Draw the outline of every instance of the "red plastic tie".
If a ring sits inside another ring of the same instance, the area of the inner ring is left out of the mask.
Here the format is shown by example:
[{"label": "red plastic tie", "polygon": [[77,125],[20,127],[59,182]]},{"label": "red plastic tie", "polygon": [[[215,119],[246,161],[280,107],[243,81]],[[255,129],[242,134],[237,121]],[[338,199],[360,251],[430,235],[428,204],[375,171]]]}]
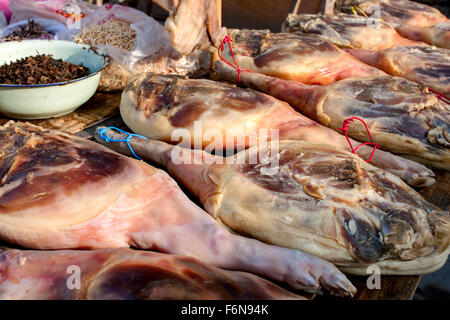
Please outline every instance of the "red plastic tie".
[{"label": "red plastic tie", "polygon": [[[221,60],[237,70],[238,74],[238,80],[240,83],[240,77],[241,71],[245,71],[252,72],[254,71],[247,69],[241,69],[237,63],[231,45],[232,40],[231,39],[227,34],[222,41],[222,42],[218,50],[218,54]],[[220,54],[220,52],[224,50],[224,46],[227,42],[235,65],[232,64],[225,60]]]},{"label": "red plastic tie", "polygon": [[429,87],[428,86],[428,90],[434,93],[436,93],[436,97],[441,100],[447,103],[448,104],[450,104],[450,98],[447,96]]},{"label": "red plastic tie", "polygon": [[[363,159],[364,161],[369,162],[370,162],[375,152],[380,146],[374,142],[369,130],[369,129],[365,121],[357,117],[353,117],[348,119],[344,120],[343,124],[343,128],[339,128],[339,130],[343,132],[351,148],[352,152],[353,153],[358,155],[359,156],[356,152],[358,148],[362,147],[360,146],[368,145],[373,147],[373,150],[368,160]],[[353,148],[352,144],[348,136],[349,125],[352,120],[357,120],[361,121],[364,125],[366,129],[371,142],[366,142],[359,145],[355,148]]]}]

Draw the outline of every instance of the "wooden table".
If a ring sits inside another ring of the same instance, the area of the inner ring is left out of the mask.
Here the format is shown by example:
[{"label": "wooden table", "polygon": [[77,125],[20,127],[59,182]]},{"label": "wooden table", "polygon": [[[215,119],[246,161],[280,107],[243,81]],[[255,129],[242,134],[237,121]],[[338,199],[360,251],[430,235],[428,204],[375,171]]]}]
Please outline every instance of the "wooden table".
[{"label": "wooden table", "polygon": [[[25,121],[50,129],[60,130],[68,133],[75,134],[79,133],[85,129],[91,127],[100,122],[108,119],[118,114],[118,109],[120,102],[120,93],[111,94],[101,93],[96,93],[89,101],[72,113],[60,117],[41,120],[18,120],[21,121]],[[0,115],[0,126],[12,119],[6,118],[2,118]]]},{"label": "wooden table", "polygon": [[[120,100],[120,94],[116,93],[114,94],[96,93],[86,104],[74,112],[65,116],[52,119],[42,120],[33,120],[28,122],[48,128],[56,129],[81,136],[89,139],[93,139],[94,130],[98,125],[113,126],[126,129],[118,111]],[[357,276],[349,276],[349,278],[359,291],[354,299],[358,300],[391,299],[412,299],[420,280],[420,276],[381,276],[381,288],[372,290],[368,289],[366,285],[367,277]],[[450,206],[450,172],[435,170],[437,183],[429,187],[416,189],[424,198],[441,208],[448,210]],[[311,296],[310,298],[323,299],[329,299],[330,297]],[[0,118],[0,125],[11,119]]]}]

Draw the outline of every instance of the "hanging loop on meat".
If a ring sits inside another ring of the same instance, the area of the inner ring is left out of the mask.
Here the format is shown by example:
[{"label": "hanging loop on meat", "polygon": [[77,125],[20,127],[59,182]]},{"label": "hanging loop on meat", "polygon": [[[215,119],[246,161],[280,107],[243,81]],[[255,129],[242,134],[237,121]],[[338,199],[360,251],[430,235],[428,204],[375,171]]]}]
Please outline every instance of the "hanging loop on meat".
[{"label": "hanging loop on meat", "polygon": [[[287,102],[298,111],[316,121],[336,131],[340,128],[345,119],[356,116],[366,119],[368,125],[374,138],[383,150],[387,150],[434,167],[450,171],[450,109],[425,87],[415,82],[400,78],[387,76],[346,79],[327,86],[307,86],[297,81],[288,81],[258,73],[252,73],[242,72],[241,81],[243,85],[269,94],[276,98]],[[215,70],[221,78],[237,83],[237,76],[236,71],[217,60]],[[352,139],[362,142],[368,142],[366,130],[362,124],[358,122],[350,128],[349,135]],[[375,159],[384,153],[380,149],[375,155],[371,163],[377,166]],[[346,148],[349,145],[342,136]],[[368,151],[364,156],[368,156]]]},{"label": "hanging loop on meat", "polygon": [[428,86],[428,90],[434,93],[436,93],[436,97],[441,100],[447,103],[448,104],[450,104],[450,98],[444,94],[439,92],[439,91],[433,89],[429,87]]},{"label": "hanging loop on meat", "polygon": [[[238,64],[235,57],[234,53],[232,49],[231,43],[232,41],[231,39],[227,34],[222,41],[222,42],[219,48],[218,49],[218,55],[220,59],[229,65],[237,70],[238,74],[238,81],[240,81],[240,75],[243,70],[246,71],[253,72],[252,70],[246,69],[241,69]],[[224,51],[226,42],[227,44],[228,42],[230,52],[232,56],[234,63],[234,65],[229,62],[222,57],[220,53],[222,51]]]},{"label": "hanging loop on meat", "polygon": [[[360,146],[368,145],[373,147],[373,150],[370,156],[367,160],[363,159],[364,161],[369,162],[371,161],[376,149],[380,148],[380,145],[375,143],[372,137],[369,129],[366,123],[363,119],[357,117],[353,117],[343,121],[343,127],[338,129],[338,130],[342,131],[346,138],[350,146],[352,153],[356,154],[359,156],[356,152],[358,148],[362,147]],[[349,126],[352,120],[357,120],[361,121],[364,125],[371,141],[372,142],[365,142],[359,145],[355,148],[353,148],[353,146],[348,136]]]},{"label": "hanging loop on meat", "polygon": [[[144,139],[148,139],[147,138],[141,135],[129,133],[116,127],[106,127],[108,128],[101,129],[97,129],[99,136],[108,143],[112,141],[117,142],[126,142],[130,150],[134,157],[140,160],[142,160],[134,151],[130,144],[130,139],[134,136],[139,137]],[[109,130],[116,130],[127,135],[127,138],[119,140],[113,140],[115,139],[110,137],[105,133]]]}]

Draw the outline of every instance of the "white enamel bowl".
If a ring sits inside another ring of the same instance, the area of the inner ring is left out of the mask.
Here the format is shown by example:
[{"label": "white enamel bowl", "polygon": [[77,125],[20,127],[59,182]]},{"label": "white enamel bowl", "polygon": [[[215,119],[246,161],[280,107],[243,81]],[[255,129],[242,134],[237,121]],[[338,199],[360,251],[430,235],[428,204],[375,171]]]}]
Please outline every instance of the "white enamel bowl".
[{"label": "white enamel bowl", "polygon": [[97,89],[99,83],[101,72],[108,64],[108,58],[97,52],[89,46],[68,41],[54,40],[25,40],[18,42],[10,42],[0,43],[0,66],[25,57],[41,54],[50,54],[56,59],[87,67],[90,72],[88,76],[66,82],[37,85],[20,85],[0,84],[0,113],[11,118],[28,119],[41,119],[59,116],[72,112],[92,97]]}]

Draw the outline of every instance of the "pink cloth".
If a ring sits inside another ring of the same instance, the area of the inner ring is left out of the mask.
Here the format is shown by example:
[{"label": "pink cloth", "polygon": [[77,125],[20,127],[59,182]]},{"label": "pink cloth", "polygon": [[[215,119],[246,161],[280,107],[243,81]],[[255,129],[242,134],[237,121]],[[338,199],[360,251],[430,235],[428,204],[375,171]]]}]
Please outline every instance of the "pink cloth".
[{"label": "pink cloth", "polygon": [[4,14],[8,22],[10,22],[9,21],[11,17],[11,12],[9,8],[9,0],[0,0],[0,11],[3,11]]}]

